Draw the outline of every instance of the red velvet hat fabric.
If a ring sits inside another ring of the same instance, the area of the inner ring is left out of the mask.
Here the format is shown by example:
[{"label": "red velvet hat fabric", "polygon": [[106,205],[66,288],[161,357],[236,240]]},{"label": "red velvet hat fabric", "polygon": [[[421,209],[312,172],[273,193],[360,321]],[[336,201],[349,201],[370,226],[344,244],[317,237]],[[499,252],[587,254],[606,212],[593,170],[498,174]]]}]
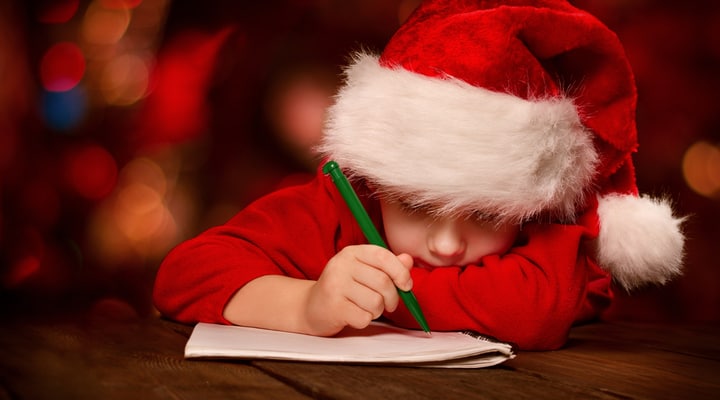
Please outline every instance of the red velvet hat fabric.
[{"label": "red velvet hat fabric", "polygon": [[[582,122],[593,134],[601,162],[597,167],[596,184],[606,191],[637,193],[630,154],[638,148],[635,120],[636,92],[633,75],[623,48],[616,35],[593,16],[572,6],[565,1],[426,1],[397,32],[382,53],[380,64],[389,67],[400,67],[419,74],[440,78],[450,76],[476,86],[503,93],[509,93],[527,100],[544,99],[549,97],[568,96],[573,99]],[[610,177],[620,170],[618,176]]]},{"label": "red velvet hat fabric", "polygon": [[321,151],[335,159],[351,173],[369,180],[387,196],[398,196],[435,207],[439,213],[476,212],[503,220],[520,222],[537,219],[573,223],[580,213],[597,211],[599,226],[595,258],[627,289],[651,282],[662,283],[680,273],[684,251],[683,218],[674,217],[669,199],[638,195],[632,157],[638,146],[635,119],[637,93],[631,68],[618,37],[596,18],[562,0],[524,1],[465,1],[433,0],[424,2],[397,31],[379,57],[359,52],[345,71],[346,80],[329,112]]}]

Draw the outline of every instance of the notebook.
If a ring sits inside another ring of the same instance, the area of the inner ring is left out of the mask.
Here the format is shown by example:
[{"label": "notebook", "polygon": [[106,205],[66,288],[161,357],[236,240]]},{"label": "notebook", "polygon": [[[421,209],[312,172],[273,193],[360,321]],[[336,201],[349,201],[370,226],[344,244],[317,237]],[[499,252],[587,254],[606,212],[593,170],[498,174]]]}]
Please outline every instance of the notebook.
[{"label": "notebook", "polygon": [[323,337],[246,327],[201,323],[195,326],[185,348],[185,359],[263,359],[314,362],[355,364],[376,364],[447,368],[479,368],[493,366],[515,357],[515,352],[512,345],[474,332],[434,332],[430,335],[422,331],[404,329],[381,322],[374,322],[363,330],[347,328],[334,337]]}]

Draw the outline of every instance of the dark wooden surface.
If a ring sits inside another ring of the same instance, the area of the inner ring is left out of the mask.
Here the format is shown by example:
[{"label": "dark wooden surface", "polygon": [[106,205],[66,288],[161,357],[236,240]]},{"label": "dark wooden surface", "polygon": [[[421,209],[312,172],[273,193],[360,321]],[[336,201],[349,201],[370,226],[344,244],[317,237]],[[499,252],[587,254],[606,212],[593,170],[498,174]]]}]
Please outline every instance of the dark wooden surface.
[{"label": "dark wooden surface", "polygon": [[153,316],[141,317],[104,310],[37,316],[14,316],[5,318],[0,328],[0,399],[284,399],[474,399],[525,399],[715,399],[720,397],[720,325],[659,325],[616,323],[598,323],[574,328],[567,346],[563,350],[548,352],[520,352],[517,358],[496,367],[471,370],[452,370],[261,361],[186,361],[181,354],[192,328]]}]

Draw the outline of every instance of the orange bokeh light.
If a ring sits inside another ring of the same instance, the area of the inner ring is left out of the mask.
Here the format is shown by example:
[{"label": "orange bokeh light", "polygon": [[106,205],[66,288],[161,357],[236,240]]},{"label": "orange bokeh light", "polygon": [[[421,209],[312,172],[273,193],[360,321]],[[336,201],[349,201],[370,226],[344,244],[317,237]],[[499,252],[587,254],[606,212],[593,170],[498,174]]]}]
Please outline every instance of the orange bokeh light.
[{"label": "orange bokeh light", "polygon": [[100,2],[103,7],[110,9],[130,9],[134,8],[138,6],[142,3],[142,0],[101,0]]},{"label": "orange bokeh light", "polygon": [[720,197],[720,149],[719,147],[705,141],[698,141],[688,148],[684,156],[682,166],[683,174],[688,185],[692,189],[696,192],[704,196],[713,198]]},{"label": "orange bokeh light", "polygon": [[102,92],[108,104],[117,105],[121,106],[134,104],[145,96],[149,85],[149,69],[146,60],[136,55],[127,54],[116,58],[107,65],[102,76],[101,87]]},{"label": "orange bokeh light", "polygon": [[100,3],[91,3],[86,12],[83,22],[82,30],[84,39],[89,43],[104,45],[109,45],[117,43],[124,35],[130,23],[131,16],[129,10],[122,8],[115,8],[111,9],[103,7]]},{"label": "orange bokeh light", "polygon": [[155,260],[165,255],[170,248],[178,242],[180,232],[175,213],[182,220],[186,220],[188,197],[176,189],[173,183],[179,161],[175,153],[150,157],[142,156],[132,160],[121,169],[117,186],[112,195],[103,200],[93,214],[89,229],[89,236],[91,241],[92,255],[108,266],[119,266],[126,262],[142,262],[142,260]]}]

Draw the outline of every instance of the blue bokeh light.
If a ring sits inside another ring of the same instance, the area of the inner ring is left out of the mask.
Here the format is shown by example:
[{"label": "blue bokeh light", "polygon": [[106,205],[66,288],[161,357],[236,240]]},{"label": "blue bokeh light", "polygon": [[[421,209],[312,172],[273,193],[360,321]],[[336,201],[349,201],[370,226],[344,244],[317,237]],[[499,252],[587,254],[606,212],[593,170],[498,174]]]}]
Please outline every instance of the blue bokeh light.
[{"label": "blue bokeh light", "polygon": [[82,87],[78,85],[70,90],[62,92],[52,92],[44,91],[42,97],[42,113],[47,126],[54,130],[61,131],[69,131],[77,127],[83,120],[86,114],[87,108],[87,97],[85,92]]}]

